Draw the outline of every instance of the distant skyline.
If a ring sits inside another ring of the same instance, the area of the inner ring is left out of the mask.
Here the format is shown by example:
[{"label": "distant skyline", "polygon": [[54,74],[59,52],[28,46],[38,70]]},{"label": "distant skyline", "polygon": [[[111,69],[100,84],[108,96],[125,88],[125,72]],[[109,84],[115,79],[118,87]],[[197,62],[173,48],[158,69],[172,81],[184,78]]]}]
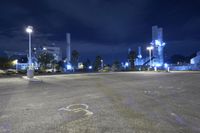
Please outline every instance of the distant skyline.
[{"label": "distant skyline", "polygon": [[151,30],[152,26],[157,25],[163,28],[164,41],[166,42],[165,53],[168,57],[175,54],[189,55],[200,50],[200,0],[194,0],[179,1],[169,0],[91,0],[61,0],[57,1],[53,0],[4,0],[0,2],[0,50],[22,51],[28,49],[27,41],[28,37],[24,30],[27,25],[31,25],[34,27],[33,44],[38,46],[44,44],[49,44],[54,43],[60,47],[65,48],[66,46],[66,32],[70,32],[72,36],[72,49],[77,49],[83,58],[95,58],[96,55],[100,55],[104,57],[107,62],[117,59],[124,60],[126,56],[129,47],[137,51],[137,46],[142,46],[143,52],[147,54],[146,48],[152,40]]}]

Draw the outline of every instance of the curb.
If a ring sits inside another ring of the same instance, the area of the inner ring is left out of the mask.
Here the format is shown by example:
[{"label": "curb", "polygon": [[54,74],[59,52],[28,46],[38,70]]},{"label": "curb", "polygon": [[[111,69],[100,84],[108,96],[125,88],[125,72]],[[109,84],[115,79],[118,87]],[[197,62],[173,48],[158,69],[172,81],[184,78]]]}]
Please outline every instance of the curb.
[{"label": "curb", "polygon": [[31,82],[41,82],[43,81],[35,77],[33,78],[29,78],[26,76],[22,76],[22,78]]}]

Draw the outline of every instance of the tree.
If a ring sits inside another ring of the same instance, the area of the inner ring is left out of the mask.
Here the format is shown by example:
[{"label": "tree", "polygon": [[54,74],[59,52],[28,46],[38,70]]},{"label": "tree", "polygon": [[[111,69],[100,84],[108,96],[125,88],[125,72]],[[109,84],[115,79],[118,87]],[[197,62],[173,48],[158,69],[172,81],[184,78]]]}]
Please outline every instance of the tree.
[{"label": "tree", "polygon": [[38,57],[38,62],[40,63],[41,67],[41,68],[46,69],[48,64],[51,64],[54,60],[54,56],[50,53],[46,52],[42,52]]},{"label": "tree", "polygon": [[112,70],[115,71],[119,71],[120,69],[120,62],[117,60],[115,60],[112,66]]},{"label": "tree", "polygon": [[64,66],[64,62],[63,61],[59,61],[56,65],[55,67],[58,71],[62,71],[62,69]]},{"label": "tree", "polygon": [[94,71],[98,71],[101,67],[101,60],[102,60],[101,56],[96,56],[95,61],[93,66],[94,70]]},{"label": "tree", "polygon": [[51,60],[53,61],[51,62],[53,71],[56,69],[58,61],[57,63],[57,60],[53,59],[55,60]]},{"label": "tree", "polygon": [[181,63],[181,64],[186,62],[186,57],[182,55],[180,55],[176,54],[178,55],[173,55],[170,60],[171,63],[176,64]]},{"label": "tree", "polygon": [[12,62],[12,61],[5,57],[0,57],[0,68],[3,69],[9,68],[13,65]]},{"label": "tree", "polygon": [[72,53],[72,58],[71,62],[73,67],[77,67],[78,66],[79,52],[75,50],[73,50]]},{"label": "tree", "polygon": [[91,62],[88,58],[83,64],[84,65],[84,69],[88,69],[88,68],[91,64]]},{"label": "tree", "polygon": [[135,51],[131,50],[128,55],[128,60],[130,63],[130,69],[133,70],[134,70],[135,64],[134,64],[136,56],[136,55]]}]

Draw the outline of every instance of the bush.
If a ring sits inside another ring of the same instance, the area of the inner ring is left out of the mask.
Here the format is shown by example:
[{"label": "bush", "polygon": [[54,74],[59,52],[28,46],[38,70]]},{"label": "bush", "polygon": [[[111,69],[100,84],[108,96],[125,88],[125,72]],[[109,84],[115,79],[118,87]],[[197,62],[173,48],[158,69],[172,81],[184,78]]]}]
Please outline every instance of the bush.
[{"label": "bush", "polygon": [[5,73],[5,71],[4,70],[0,70],[0,75],[6,74]]}]

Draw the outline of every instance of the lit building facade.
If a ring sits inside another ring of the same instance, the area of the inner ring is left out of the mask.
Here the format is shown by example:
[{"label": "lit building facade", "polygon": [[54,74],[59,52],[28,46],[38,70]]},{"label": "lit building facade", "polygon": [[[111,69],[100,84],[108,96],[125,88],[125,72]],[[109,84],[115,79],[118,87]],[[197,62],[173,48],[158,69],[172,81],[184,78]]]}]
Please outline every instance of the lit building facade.
[{"label": "lit building facade", "polygon": [[[8,56],[9,59],[14,61],[15,59],[16,61],[16,63],[15,63],[17,71],[18,70],[27,70],[28,68],[28,53],[26,52],[19,52],[5,51],[5,52]],[[32,54],[32,64],[34,67],[34,69],[38,69],[39,65],[38,66],[38,61],[35,54],[33,52]]]},{"label": "lit building facade", "polygon": [[138,48],[138,53],[136,54],[138,54],[136,59],[135,60],[135,65],[138,66],[142,66],[144,64],[144,60],[142,56],[142,53],[140,45]]},{"label": "lit building facade", "polygon": [[190,64],[195,65],[200,65],[200,51],[198,52],[197,53],[196,57],[195,57],[190,60]]},{"label": "lit building facade", "polygon": [[152,40],[151,44],[153,47],[153,59],[154,57],[153,62],[153,66],[159,67],[164,65],[164,50],[165,44],[163,40],[163,29],[158,27],[159,26],[153,26],[152,29]]},{"label": "lit building facade", "polygon": [[43,49],[41,50],[46,51],[54,56],[54,59],[57,61],[61,61],[62,59],[62,53],[60,47],[58,47],[51,45],[53,46],[43,46]]}]

